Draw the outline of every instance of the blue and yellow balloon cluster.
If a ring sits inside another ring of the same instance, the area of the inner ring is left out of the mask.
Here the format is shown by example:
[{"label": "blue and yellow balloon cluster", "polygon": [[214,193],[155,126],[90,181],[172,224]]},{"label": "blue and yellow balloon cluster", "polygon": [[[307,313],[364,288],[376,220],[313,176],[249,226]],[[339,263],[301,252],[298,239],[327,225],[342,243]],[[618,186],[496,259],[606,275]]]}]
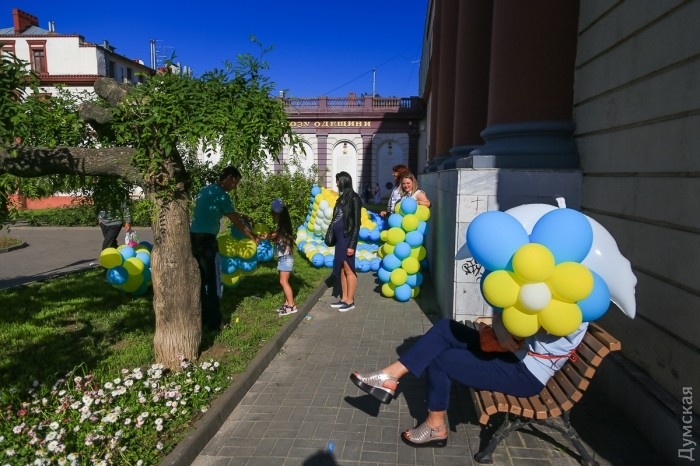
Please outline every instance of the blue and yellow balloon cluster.
[{"label": "blue and yellow balloon cluster", "polygon": [[379,249],[378,255],[381,259],[381,264],[377,271],[379,280],[383,283],[381,290],[382,295],[386,297],[392,297],[401,302],[405,302],[419,294],[423,278],[420,271],[426,256],[426,250],[423,245],[430,215],[430,210],[425,206],[418,206],[416,201],[411,198],[406,198],[396,205],[396,212],[390,215],[388,219],[388,229],[381,232],[380,238],[384,243]]},{"label": "blue and yellow balloon cluster", "polygon": [[[261,240],[257,243],[241,234],[233,225],[228,232],[222,233],[217,237],[221,277],[221,282],[228,287],[237,287],[243,273],[251,272],[257,267],[259,262],[266,262],[272,260],[274,256],[274,248],[269,240]],[[269,233],[269,229],[266,225],[259,223],[251,227],[254,235],[264,235]]]},{"label": "blue and yellow balloon cluster", "polygon": [[[296,242],[299,252],[309,260],[314,267],[332,267],[336,247],[328,247],[324,241],[325,234],[332,222],[333,209],[339,196],[336,191],[314,185],[311,191],[308,214],[305,222],[297,229]],[[373,260],[377,259],[376,254],[381,228],[381,217],[362,208],[360,229],[357,248],[356,249],[356,271],[367,272],[371,270]]]},{"label": "blue and yellow balloon cluster", "polygon": [[509,333],[519,337],[527,337],[536,333],[541,327],[549,333],[558,336],[565,336],[576,330],[582,322],[595,320],[606,312],[610,303],[610,294],[604,279],[581,263],[590,251],[593,240],[593,231],[591,225],[584,215],[572,209],[559,208],[545,214],[535,223],[529,235],[519,220],[504,212],[491,211],[480,214],[469,225],[466,236],[467,246],[476,261],[486,269],[482,277],[481,286],[482,293],[487,302],[498,310],[502,310],[502,320]]},{"label": "blue and yellow balloon cluster", "polygon": [[146,241],[138,243],[136,246],[121,245],[117,248],[107,248],[102,251],[99,257],[99,263],[107,269],[106,274],[107,282],[117,289],[131,295],[138,296],[144,294],[152,284],[150,262],[151,264],[151,253],[152,245]]}]

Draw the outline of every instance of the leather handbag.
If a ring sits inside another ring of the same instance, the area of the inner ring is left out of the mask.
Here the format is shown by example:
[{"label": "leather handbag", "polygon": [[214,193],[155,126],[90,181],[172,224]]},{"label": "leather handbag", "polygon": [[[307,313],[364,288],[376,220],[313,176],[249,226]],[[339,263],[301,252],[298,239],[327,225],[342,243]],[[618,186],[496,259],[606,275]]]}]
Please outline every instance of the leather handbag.
[{"label": "leather handbag", "polygon": [[485,352],[507,352],[508,350],[503,348],[498,341],[494,329],[490,326],[486,324],[481,323],[478,330],[481,350]]},{"label": "leather handbag", "polygon": [[324,241],[327,246],[331,247],[335,245],[337,240],[334,233],[333,229],[333,225],[331,223],[328,228],[325,235]]}]

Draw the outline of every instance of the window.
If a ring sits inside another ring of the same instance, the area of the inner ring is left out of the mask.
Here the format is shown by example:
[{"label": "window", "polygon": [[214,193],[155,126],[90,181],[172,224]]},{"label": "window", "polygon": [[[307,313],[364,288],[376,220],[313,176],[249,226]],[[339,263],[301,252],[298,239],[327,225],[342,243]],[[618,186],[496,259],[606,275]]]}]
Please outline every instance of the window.
[{"label": "window", "polygon": [[110,59],[107,63],[107,77],[115,78],[115,62],[111,60]]},{"label": "window", "polygon": [[130,84],[131,83],[133,78],[132,73],[132,69],[127,67],[126,70],[127,76],[127,80]]},{"label": "window", "polygon": [[47,74],[48,72],[46,54],[46,40],[28,40],[27,43],[30,50],[30,64],[33,71],[39,74]]},{"label": "window", "polygon": [[10,55],[8,54],[16,55],[15,52],[15,45],[14,41],[3,41],[1,42],[0,43],[0,55]]}]

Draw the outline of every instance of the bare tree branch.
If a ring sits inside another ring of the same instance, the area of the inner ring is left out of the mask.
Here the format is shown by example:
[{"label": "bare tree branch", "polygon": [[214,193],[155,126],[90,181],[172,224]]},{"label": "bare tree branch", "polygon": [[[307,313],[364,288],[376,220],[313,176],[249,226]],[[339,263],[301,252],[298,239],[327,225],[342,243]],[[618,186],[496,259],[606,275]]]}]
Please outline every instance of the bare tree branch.
[{"label": "bare tree branch", "polygon": [[120,147],[102,148],[98,149],[90,148],[66,147],[53,149],[14,147],[10,150],[0,147],[0,174],[10,174],[21,177],[37,177],[56,174],[109,175],[122,177],[125,181],[135,184],[142,184],[142,178],[137,169],[130,163],[135,152],[134,148]]}]

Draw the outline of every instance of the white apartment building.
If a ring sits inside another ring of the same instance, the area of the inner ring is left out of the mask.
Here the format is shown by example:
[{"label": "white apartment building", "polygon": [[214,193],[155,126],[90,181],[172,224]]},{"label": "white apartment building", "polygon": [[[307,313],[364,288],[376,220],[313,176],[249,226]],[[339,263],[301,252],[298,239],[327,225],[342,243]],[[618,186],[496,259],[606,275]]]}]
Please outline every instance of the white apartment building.
[{"label": "white apartment building", "polygon": [[111,77],[120,82],[135,84],[144,80],[142,74],[151,74],[155,72],[141,60],[133,59],[117,54],[114,47],[105,41],[101,44],[96,44],[85,41],[84,37],[78,34],[63,34],[56,32],[54,22],[49,22],[48,29],[41,28],[37,17],[14,7],[12,12],[13,24],[9,27],[0,27],[0,53],[11,53],[20,59],[26,61],[39,78],[41,92],[48,94],[56,94],[56,85],[61,84],[76,93],[83,91],[93,92],[93,83],[100,77]]}]

